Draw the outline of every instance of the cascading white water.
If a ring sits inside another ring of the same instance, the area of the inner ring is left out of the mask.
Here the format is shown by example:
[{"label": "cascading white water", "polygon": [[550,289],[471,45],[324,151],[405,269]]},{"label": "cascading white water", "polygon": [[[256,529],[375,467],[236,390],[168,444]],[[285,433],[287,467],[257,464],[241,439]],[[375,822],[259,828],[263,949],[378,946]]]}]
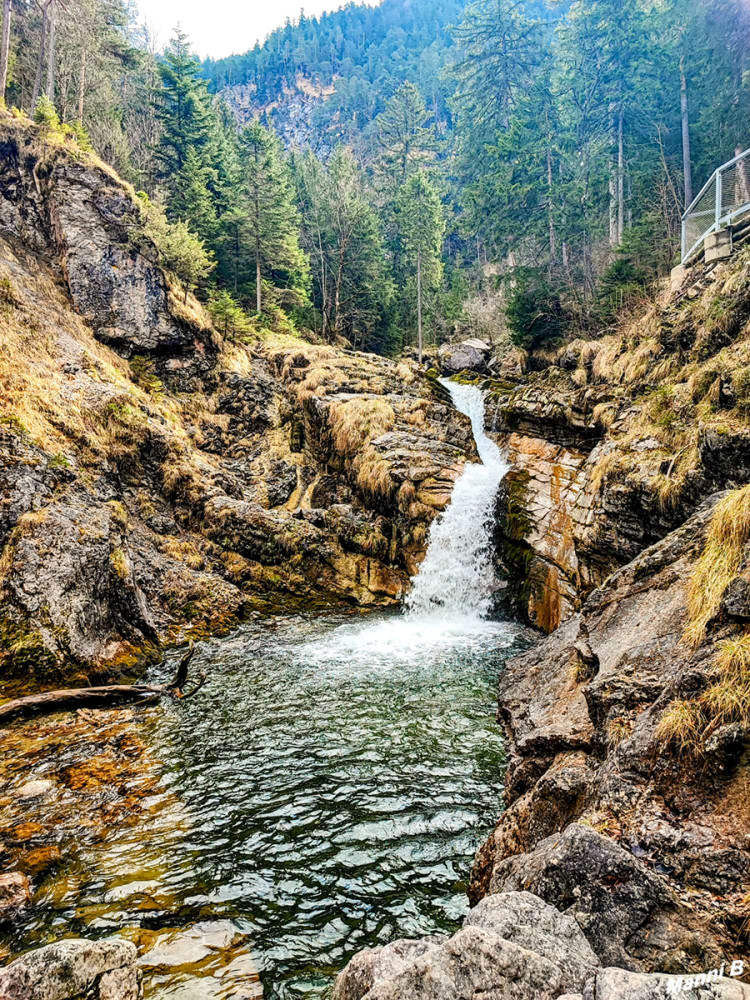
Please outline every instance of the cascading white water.
[{"label": "cascading white water", "polygon": [[485,411],[483,394],[477,387],[440,380],[450,393],[456,408],[470,418],[481,464],[469,463],[454,486],[450,504],[431,528],[427,553],[405,602],[408,616],[454,616],[462,618],[484,618],[490,610],[496,582],[492,553],[492,522],[495,500],[500,483],[509,467],[495,444],[487,436],[484,429]]},{"label": "cascading white water", "polygon": [[299,660],[318,669],[343,670],[347,675],[358,669],[392,669],[395,662],[429,670],[435,665],[485,658],[490,650],[506,649],[514,640],[516,629],[511,623],[492,620],[488,617],[497,583],[492,560],[492,524],[495,499],[501,479],[509,467],[484,430],[484,400],[480,389],[443,380],[458,410],[470,417],[481,463],[468,463],[455,485],[450,504],[431,527],[427,552],[400,615],[379,616],[338,628],[324,640],[306,644]]}]

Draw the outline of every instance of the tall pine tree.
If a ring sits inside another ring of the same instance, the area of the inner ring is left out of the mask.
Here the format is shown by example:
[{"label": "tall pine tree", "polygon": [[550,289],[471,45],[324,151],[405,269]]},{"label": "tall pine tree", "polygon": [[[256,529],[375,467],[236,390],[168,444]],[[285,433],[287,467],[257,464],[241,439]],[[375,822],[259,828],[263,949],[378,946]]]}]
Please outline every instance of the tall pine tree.
[{"label": "tall pine tree", "polygon": [[263,305],[263,278],[278,286],[297,292],[303,290],[309,274],[308,260],[299,245],[299,217],[294,203],[291,179],[276,136],[257,121],[245,128],[240,137],[245,181],[245,201],[248,221],[245,233],[249,255],[255,268],[256,312],[261,313]]},{"label": "tall pine tree", "polygon": [[443,272],[442,257],[442,244],[445,231],[445,221],[441,202],[436,189],[423,169],[412,176],[402,188],[397,201],[397,219],[409,270],[412,276],[417,318],[417,337],[419,362],[423,357],[424,336],[423,329],[424,307],[426,297],[439,287]]}]

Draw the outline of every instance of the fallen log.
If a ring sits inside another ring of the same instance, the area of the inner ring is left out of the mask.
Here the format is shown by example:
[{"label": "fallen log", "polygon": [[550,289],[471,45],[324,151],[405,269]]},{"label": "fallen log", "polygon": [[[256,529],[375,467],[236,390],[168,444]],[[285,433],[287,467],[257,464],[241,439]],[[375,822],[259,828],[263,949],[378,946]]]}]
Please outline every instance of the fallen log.
[{"label": "fallen log", "polygon": [[187,693],[183,690],[187,680],[189,664],[194,654],[193,642],[181,659],[174,679],[167,685],[110,685],[97,687],[62,689],[15,699],[0,705],[0,727],[16,720],[61,711],[110,708],[125,704],[149,704],[166,697],[183,700],[193,697],[206,682],[206,674],[201,672],[192,690]]}]

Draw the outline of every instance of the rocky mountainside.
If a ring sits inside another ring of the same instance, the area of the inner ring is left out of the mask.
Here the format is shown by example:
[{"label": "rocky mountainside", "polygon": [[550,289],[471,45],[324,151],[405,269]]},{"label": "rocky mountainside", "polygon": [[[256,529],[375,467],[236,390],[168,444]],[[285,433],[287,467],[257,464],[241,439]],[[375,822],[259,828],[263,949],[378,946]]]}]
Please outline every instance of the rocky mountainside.
[{"label": "rocky mountainside", "polygon": [[424,554],[428,524],[446,503],[465,461],[476,459],[469,421],[454,410],[446,394],[412,364],[342,351],[269,331],[245,344],[220,338],[197,301],[181,292],[159,265],[157,250],[142,230],[133,192],[96,159],[42,139],[36,129],[5,116],[0,127],[0,552],[0,678],[34,678],[44,685],[78,674],[90,680],[130,670],[165,645],[228,627],[261,603],[280,606],[298,599],[382,605],[397,600]]}]

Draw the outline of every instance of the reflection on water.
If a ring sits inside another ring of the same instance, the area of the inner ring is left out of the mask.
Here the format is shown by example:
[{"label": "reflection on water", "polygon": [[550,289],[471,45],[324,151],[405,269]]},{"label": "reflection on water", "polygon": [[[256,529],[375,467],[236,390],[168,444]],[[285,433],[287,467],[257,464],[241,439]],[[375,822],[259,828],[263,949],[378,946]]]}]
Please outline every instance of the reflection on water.
[{"label": "reflection on water", "polygon": [[[266,997],[322,997],[336,971],[360,948],[404,936],[452,929],[465,909],[464,885],[476,846],[499,814],[504,749],[493,711],[495,676],[519,633],[512,625],[477,620],[447,623],[384,615],[311,620],[299,617],[249,625],[227,639],[201,644],[194,662],[210,674],[210,683],[193,702],[156,705],[139,713],[110,713],[141,748],[130,764],[87,793],[73,791],[63,775],[66,751],[79,765],[104,753],[92,736],[74,752],[76,726],[69,714],[47,725],[68,728],[53,759],[36,758],[29,773],[55,782],[46,805],[58,817],[54,837],[61,858],[36,879],[38,907],[8,942],[14,950],[68,934],[125,934],[137,943],[147,972],[148,996],[200,1000],[257,996],[252,962],[260,969]],[[0,794],[20,808],[12,793],[21,780],[18,757],[7,753],[0,774]],[[71,808],[83,825],[104,805],[109,807],[106,835],[78,833],[70,822]],[[27,723],[10,731],[19,746],[32,737]]]}]

